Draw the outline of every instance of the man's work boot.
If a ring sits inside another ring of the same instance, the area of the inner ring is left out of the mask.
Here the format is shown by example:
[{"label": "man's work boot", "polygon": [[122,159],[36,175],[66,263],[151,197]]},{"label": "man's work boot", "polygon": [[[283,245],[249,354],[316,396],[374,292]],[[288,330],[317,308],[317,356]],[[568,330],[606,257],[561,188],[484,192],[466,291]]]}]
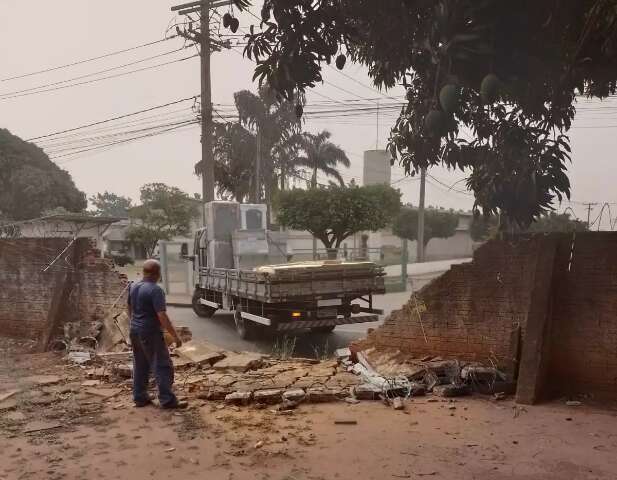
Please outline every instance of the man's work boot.
[{"label": "man's work boot", "polygon": [[162,405],[161,406],[162,409],[184,409],[188,408],[188,402],[184,400],[179,400],[175,402],[170,404]]}]

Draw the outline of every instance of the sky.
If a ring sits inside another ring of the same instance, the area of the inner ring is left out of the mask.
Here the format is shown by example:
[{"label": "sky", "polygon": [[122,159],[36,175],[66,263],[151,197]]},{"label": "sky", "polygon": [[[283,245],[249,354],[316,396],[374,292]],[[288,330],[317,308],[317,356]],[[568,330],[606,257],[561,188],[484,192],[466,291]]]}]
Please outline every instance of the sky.
[{"label": "sky", "polygon": [[[108,0],[66,0],[25,2],[21,0],[1,0],[0,5],[0,99],[0,126],[23,138],[28,139],[130,113],[196,95],[200,91],[199,58],[192,58],[155,68],[149,67],[195,55],[194,47],[180,50],[184,41],[174,39],[91,62],[12,80],[8,78],[78,61],[162,39],[175,18],[169,7],[177,3],[167,0]],[[107,190],[138,200],[140,185],[151,182],[162,182],[176,186],[190,193],[201,192],[201,182],[192,172],[200,156],[199,129],[195,124],[188,126],[134,142],[68,156],[63,143],[76,137],[52,141],[45,139],[35,140],[63,168],[69,171],[78,187],[89,195]],[[607,206],[599,219],[603,203],[617,203],[617,162],[614,157],[617,150],[617,99],[602,101],[581,101],[574,125],[570,133],[573,152],[569,174],[572,185],[572,202],[557,206],[559,211],[568,211],[583,219],[587,218],[586,202],[599,203],[591,210],[591,219],[604,229],[611,228]],[[345,149],[352,163],[351,169],[342,169],[344,179],[362,181],[362,153],[367,149],[384,148],[396,115],[395,109],[378,115],[308,120],[304,129],[315,133],[327,128],[332,134],[332,141]],[[326,102],[338,109],[357,102],[383,105],[404,97],[402,87],[382,93],[374,89],[364,67],[348,63],[342,74],[332,68],[324,68],[324,84],[307,93],[308,107],[318,108]],[[257,86],[252,80],[254,64],[242,57],[240,48],[214,53],[212,60],[212,80],[213,102],[220,111],[229,111],[234,92],[244,89],[256,91]],[[473,206],[473,195],[465,190],[465,172],[434,168],[428,181],[426,204],[468,210]],[[127,129],[138,130],[159,121],[179,122],[191,116],[190,101],[142,115],[140,124],[132,117],[124,121]],[[403,169],[394,167],[391,179],[403,194],[403,201],[418,204],[419,188],[417,179],[405,179]],[[243,31],[258,21],[247,13],[239,17]],[[96,128],[96,135],[106,135],[113,131],[105,124]],[[140,72],[92,82],[104,76],[112,76],[143,68]],[[85,84],[66,88],[66,80],[85,76],[72,82]],[[30,94],[39,90],[27,90],[47,84],[47,92]],[[114,69],[106,73],[94,74],[106,69]],[[259,13],[258,5],[251,9]],[[119,66],[139,62],[123,68]]]}]

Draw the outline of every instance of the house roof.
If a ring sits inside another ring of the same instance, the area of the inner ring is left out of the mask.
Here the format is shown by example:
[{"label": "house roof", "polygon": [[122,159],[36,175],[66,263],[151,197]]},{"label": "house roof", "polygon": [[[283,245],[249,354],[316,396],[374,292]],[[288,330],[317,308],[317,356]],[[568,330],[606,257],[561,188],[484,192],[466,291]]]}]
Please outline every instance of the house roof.
[{"label": "house roof", "polygon": [[61,221],[74,223],[105,224],[110,224],[126,219],[122,217],[94,216],[79,214],[72,214],[54,214],[25,221],[21,223],[49,222],[47,221]]}]

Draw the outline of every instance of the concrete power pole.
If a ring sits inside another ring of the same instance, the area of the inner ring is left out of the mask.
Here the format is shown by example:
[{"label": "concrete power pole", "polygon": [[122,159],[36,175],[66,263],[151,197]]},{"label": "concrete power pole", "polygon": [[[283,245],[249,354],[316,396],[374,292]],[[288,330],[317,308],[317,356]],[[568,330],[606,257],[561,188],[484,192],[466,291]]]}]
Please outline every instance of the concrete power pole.
[{"label": "concrete power pole", "polygon": [[171,11],[177,11],[181,15],[188,15],[198,13],[200,17],[200,31],[196,32],[190,27],[182,31],[177,27],[177,33],[182,36],[199,44],[201,61],[201,140],[202,150],[201,161],[202,183],[202,197],[204,204],[204,225],[205,223],[205,203],[214,200],[214,169],[213,146],[213,115],[211,84],[211,71],[210,62],[213,49],[219,50],[225,46],[218,42],[212,42],[210,31],[210,9],[230,4],[227,0],[201,0],[171,7]]},{"label": "concrete power pole", "polygon": [[427,172],[426,168],[421,168],[420,195],[418,213],[417,240],[417,257],[416,261],[420,263],[424,261],[425,257],[424,244],[424,226],[425,202],[425,198],[426,176]]},{"label": "concrete power pole", "polygon": [[587,228],[590,229],[590,221],[591,211],[594,206],[599,205],[596,203],[585,203],[587,204],[582,204],[585,205],[587,208]]},{"label": "concrete power pole", "polygon": [[201,34],[200,38],[201,50],[201,93],[202,115],[201,132],[202,154],[202,192],[204,204],[214,200],[214,169],[213,148],[212,144],[213,136],[212,102],[211,95],[211,72],[210,68],[211,54],[210,29],[209,21],[210,11],[210,0],[204,0],[201,4],[200,26]]},{"label": "concrete power pole", "polygon": [[261,141],[261,129],[258,124],[256,134],[256,156],[255,161],[254,184],[254,196],[253,203],[256,204],[260,202],[261,192],[261,184],[260,180],[261,172]]}]

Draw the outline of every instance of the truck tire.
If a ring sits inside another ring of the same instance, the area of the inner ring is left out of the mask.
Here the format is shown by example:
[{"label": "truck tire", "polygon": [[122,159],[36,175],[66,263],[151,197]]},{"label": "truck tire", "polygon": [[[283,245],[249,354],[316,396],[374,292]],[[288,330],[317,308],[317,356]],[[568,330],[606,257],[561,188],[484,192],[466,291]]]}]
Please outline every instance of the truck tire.
[{"label": "truck tire", "polygon": [[200,303],[199,301],[202,297],[200,290],[195,290],[192,299],[192,307],[194,311],[199,317],[206,318],[212,318],[212,317],[216,311],[216,309],[207,306]]},{"label": "truck tire", "polygon": [[324,334],[328,334],[333,332],[336,327],[337,326],[328,326],[324,327],[316,327],[311,329],[311,332],[315,333]]},{"label": "truck tire", "polygon": [[236,309],[234,313],[234,318],[236,330],[238,334],[241,339],[248,340],[251,338],[253,331],[253,327],[250,322],[246,321],[241,315],[241,309]]}]

